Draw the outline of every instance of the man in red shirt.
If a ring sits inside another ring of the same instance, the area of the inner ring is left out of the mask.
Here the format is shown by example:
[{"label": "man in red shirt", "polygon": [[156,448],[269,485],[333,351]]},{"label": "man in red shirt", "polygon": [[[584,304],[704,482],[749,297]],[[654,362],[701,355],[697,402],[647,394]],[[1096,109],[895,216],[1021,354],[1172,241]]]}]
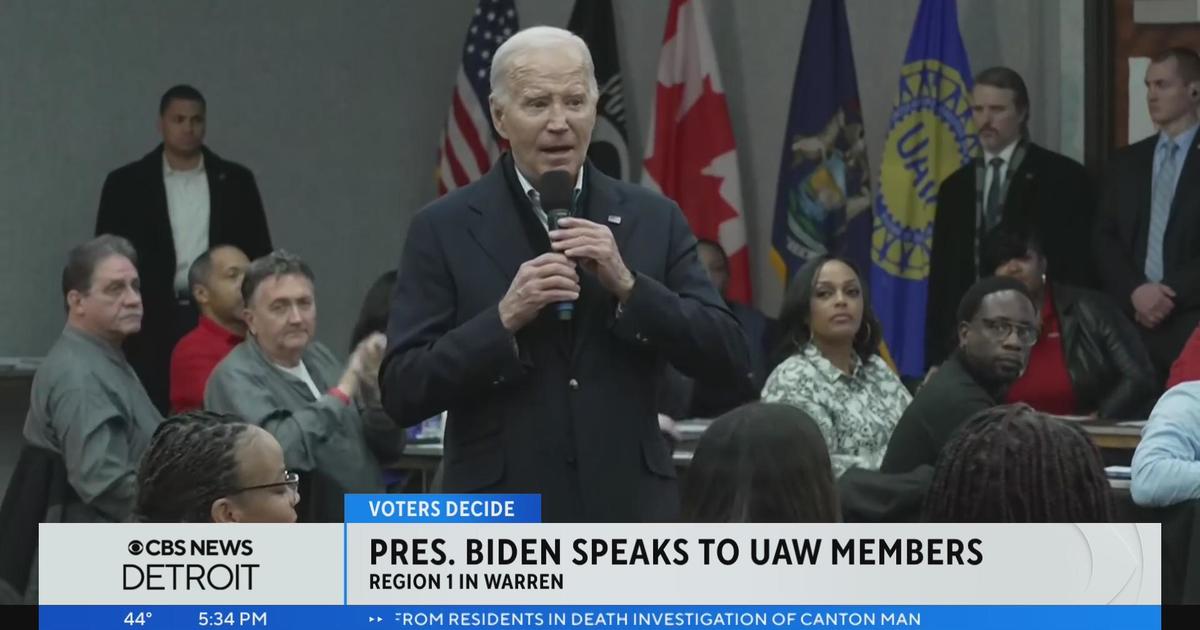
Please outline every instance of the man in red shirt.
[{"label": "man in red shirt", "polygon": [[172,354],[170,372],[170,393],[171,413],[177,413],[202,408],[205,388],[208,378],[217,365],[245,337],[245,325],[242,320],[243,302],[241,294],[242,279],[249,262],[247,256],[237,247],[229,245],[217,245],[203,254],[191,265],[188,277],[189,287],[200,314],[198,325],[178,342]]}]

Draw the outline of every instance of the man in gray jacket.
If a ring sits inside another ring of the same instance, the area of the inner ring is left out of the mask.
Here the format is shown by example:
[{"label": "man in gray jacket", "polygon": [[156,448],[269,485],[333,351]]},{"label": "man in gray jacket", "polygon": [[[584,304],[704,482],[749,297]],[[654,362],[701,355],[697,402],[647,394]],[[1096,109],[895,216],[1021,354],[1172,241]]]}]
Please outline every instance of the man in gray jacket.
[{"label": "man in gray jacket", "polygon": [[205,405],[208,410],[239,415],[271,432],[284,448],[285,460],[290,469],[308,472],[311,479],[302,478],[301,515],[307,520],[336,522],[342,519],[342,494],[383,491],[380,463],[396,457],[403,448],[403,433],[381,409],[376,376],[385,342],[381,334],[368,337],[356,347],[345,368],[316,337],[316,307],[313,272],[300,258],[279,250],[252,262],[246,272],[242,286],[248,335],[215,369],[205,388]]},{"label": "man in gray jacket", "polygon": [[143,307],[134,249],[125,238],[104,234],[72,249],[63,272],[62,285],[67,314],[67,325],[33,378],[30,405],[23,432],[30,445],[62,456],[69,484],[79,500],[65,503],[61,520],[69,522],[125,521],[133,509],[137,463],[162,419],[120,348],[124,340],[141,329]]}]

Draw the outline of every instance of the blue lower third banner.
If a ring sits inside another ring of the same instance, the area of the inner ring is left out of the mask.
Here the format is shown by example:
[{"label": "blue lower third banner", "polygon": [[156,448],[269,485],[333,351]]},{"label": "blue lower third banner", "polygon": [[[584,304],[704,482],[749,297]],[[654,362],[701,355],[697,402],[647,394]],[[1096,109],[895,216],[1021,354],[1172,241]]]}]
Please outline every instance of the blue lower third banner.
[{"label": "blue lower third banner", "polygon": [[410,628],[784,628],[922,628],[926,630],[1043,630],[1136,630],[1161,627],[1159,606],[850,606],[342,606],[96,606],[41,606],[39,625],[44,630],[105,629],[269,628],[299,630]]}]

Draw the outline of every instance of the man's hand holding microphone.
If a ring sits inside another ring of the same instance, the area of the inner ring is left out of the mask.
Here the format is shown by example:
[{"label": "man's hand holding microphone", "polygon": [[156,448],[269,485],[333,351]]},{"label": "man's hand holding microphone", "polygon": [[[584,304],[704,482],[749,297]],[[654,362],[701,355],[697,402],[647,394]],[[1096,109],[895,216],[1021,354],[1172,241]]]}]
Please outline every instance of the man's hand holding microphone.
[{"label": "man's hand holding microphone", "polygon": [[578,297],[580,288],[576,260],[587,271],[596,275],[600,283],[623,303],[628,299],[634,284],[634,276],[623,262],[611,231],[607,226],[580,218],[569,216],[575,181],[567,171],[548,171],[542,176],[538,188],[542,206],[546,213],[552,250],[522,264],[507,292],[500,302],[499,311],[502,325],[513,334],[535,319],[542,307],[557,302],[559,318],[566,320],[572,317],[573,303]]}]

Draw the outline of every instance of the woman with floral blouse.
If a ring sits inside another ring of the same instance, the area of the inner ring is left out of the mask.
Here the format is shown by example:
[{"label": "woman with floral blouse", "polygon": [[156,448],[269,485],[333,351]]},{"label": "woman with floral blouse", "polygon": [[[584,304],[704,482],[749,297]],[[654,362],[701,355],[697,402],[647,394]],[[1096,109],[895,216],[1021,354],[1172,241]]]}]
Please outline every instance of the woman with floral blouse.
[{"label": "woman with floral blouse", "polygon": [[810,260],[795,275],[786,293],[779,323],[783,333],[783,343],[762,393],[763,401],[795,405],[815,420],[827,444],[835,477],[854,466],[870,469],[878,469],[893,430],[912,397],[896,375],[878,354],[882,330],[871,310],[861,278],[851,262],[827,256]]}]

